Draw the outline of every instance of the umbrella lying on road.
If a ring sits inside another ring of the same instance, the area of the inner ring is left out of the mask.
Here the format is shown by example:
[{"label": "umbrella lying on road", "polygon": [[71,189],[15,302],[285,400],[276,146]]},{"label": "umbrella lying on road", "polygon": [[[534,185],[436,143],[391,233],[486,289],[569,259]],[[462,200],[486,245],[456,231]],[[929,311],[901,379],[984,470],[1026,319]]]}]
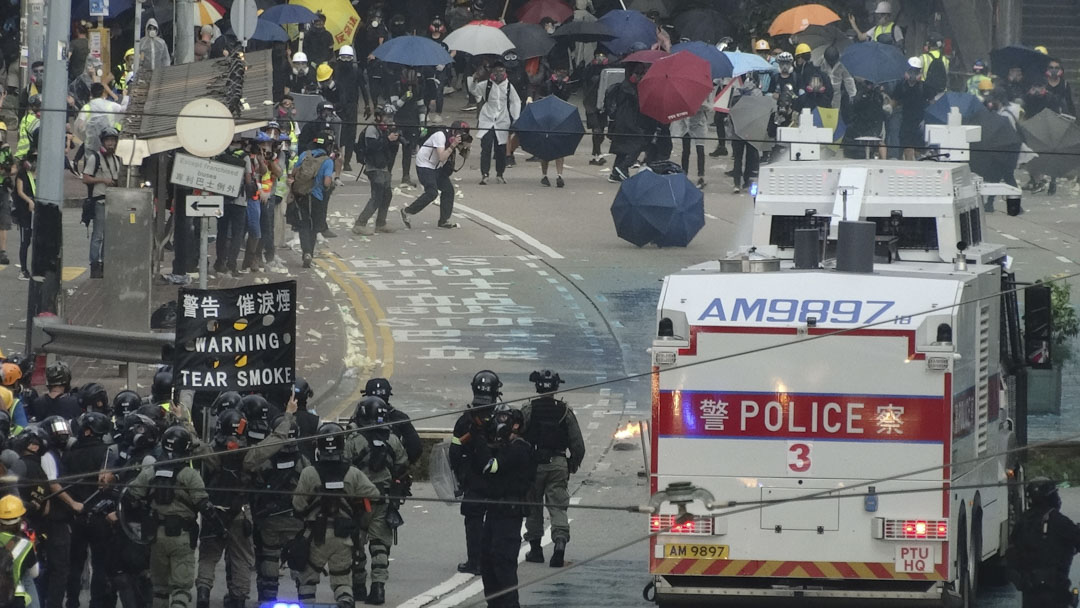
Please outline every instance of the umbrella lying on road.
[{"label": "umbrella lying on road", "polygon": [[1036,115],[1019,123],[1018,128],[1025,141],[1039,156],[1028,163],[1028,170],[1056,177],[1063,176],[1078,168],[1074,156],[1080,153],[1080,128],[1075,119],[1069,118],[1045,108]]},{"label": "umbrella lying on road", "polygon": [[797,34],[812,25],[824,25],[835,22],[840,21],[840,17],[830,9],[820,4],[807,4],[792,8],[779,14],[773,21],[768,30],[769,36],[776,36],[786,34]]},{"label": "umbrella lying on road", "polygon": [[760,150],[768,145],[761,143],[771,139],[768,135],[768,127],[770,118],[776,107],[776,100],[770,95],[763,95],[759,96],[745,96],[739,97],[730,110],[729,114],[734,134]]},{"label": "umbrella lying on road", "polygon": [[727,55],[716,48],[716,46],[699,41],[686,42],[673,45],[671,49],[672,53],[676,53],[680,51],[686,51],[695,55],[707,61],[710,66],[710,74],[713,79],[728,78],[733,75],[733,65]]},{"label": "umbrella lying on road", "polygon": [[545,56],[555,45],[555,41],[542,26],[530,23],[513,23],[502,27],[501,30],[512,42],[519,58],[526,59]]},{"label": "umbrella lying on road", "polygon": [[302,24],[314,21],[316,13],[306,7],[294,4],[281,4],[266,9],[260,16],[260,18],[279,25],[294,24]]},{"label": "umbrella lying on road", "polygon": [[732,64],[732,72],[731,76],[740,76],[747,73],[756,72],[778,72],[780,68],[754,53],[734,52],[724,51],[723,53]]},{"label": "umbrella lying on road", "polygon": [[686,246],[705,224],[703,194],[681,173],[662,175],[644,169],[622,183],[610,209],[618,236],[639,247],[654,243],[660,246]]},{"label": "umbrella lying on road", "polygon": [[517,17],[519,22],[531,24],[538,24],[545,18],[551,18],[557,23],[562,23],[573,16],[574,10],[567,3],[562,0],[528,0],[517,12]]},{"label": "umbrella lying on road", "polygon": [[640,112],[665,124],[695,114],[713,89],[709,63],[703,59],[686,51],[682,51],[654,62],[638,85]]},{"label": "umbrella lying on road", "polygon": [[1028,47],[1020,45],[1013,45],[993,50],[990,54],[991,68],[993,73],[1003,77],[1007,75],[1010,68],[1018,67],[1023,69],[1025,78],[1029,79],[1043,72],[1051,59],[1047,55]]},{"label": "umbrella lying on road", "polygon": [[674,21],[674,26],[680,37],[695,41],[700,41],[715,45],[722,38],[730,34],[732,30],[729,24],[723,17],[720,12],[712,9],[692,9],[677,16]]},{"label": "umbrella lying on road", "polygon": [[954,106],[958,108],[963,119],[968,119],[978,112],[985,111],[985,105],[976,97],[968,93],[950,92],[945,93],[925,110],[924,119],[927,124],[947,124],[949,114]]},{"label": "umbrella lying on road", "polygon": [[471,55],[501,55],[515,46],[506,35],[498,28],[487,25],[469,24],[451,32],[445,39],[445,43],[449,49],[467,53]]},{"label": "umbrella lying on road", "polygon": [[876,84],[902,80],[907,67],[907,58],[900,49],[893,45],[874,42],[853,43],[845,49],[841,55],[841,62],[846,66],[853,77],[860,78]]},{"label": "umbrella lying on road", "polygon": [[573,155],[577,148],[585,132],[578,109],[575,105],[566,102],[552,94],[540,100],[526,105],[518,119],[514,124],[522,149],[542,160],[549,161]]},{"label": "umbrella lying on road", "polygon": [[601,42],[613,40],[616,36],[606,25],[597,21],[579,21],[575,16],[575,20],[560,25],[553,34],[555,38],[568,41],[585,43],[592,42]]},{"label": "umbrella lying on road", "polygon": [[637,11],[621,10],[612,10],[598,20],[617,37],[601,44],[616,55],[625,55],[635,43],[641,43],[649,47],[657,42],[656,25],[641,13]]},{"label": "umbrella lying on road", "polygon": [[438,43],[426,37],[414,36],[401,36],[389,40],[375,48],[372,54],[377,58],[388,63],[393,63],[412,67],[445,65],[453,61],[448,52]]}]

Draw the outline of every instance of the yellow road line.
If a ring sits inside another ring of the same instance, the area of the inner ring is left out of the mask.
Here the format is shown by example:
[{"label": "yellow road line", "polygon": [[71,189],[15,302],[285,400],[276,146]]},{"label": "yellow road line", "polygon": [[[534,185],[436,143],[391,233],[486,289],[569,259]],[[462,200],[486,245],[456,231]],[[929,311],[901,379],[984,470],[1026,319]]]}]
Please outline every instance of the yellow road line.
[{"label": "yellow road line", "polygon": [[386,319],[385,313],[378,301],[373,289],[359,277],[335,254],[331,254],[330,258],[334,263],[362,291],[372,311],[382,339],[382,377],[391,378],[394,370],[394,342],[391,328],[379,322]]},{"label": "yellow road line", "polygon": [[[316,260],[316,264],[325,271],[341,287],[354,310],[363,330],[365,341],[366,354],[368,361],[373,362],[377,359],[377,348],[374,327],[364,308],[359,295],[352,285],[322,260]],[[363,384],[358,384],[351,395],[330,413],[328,420],[336,420],[347,407],[359,400],[363,389]]]}]

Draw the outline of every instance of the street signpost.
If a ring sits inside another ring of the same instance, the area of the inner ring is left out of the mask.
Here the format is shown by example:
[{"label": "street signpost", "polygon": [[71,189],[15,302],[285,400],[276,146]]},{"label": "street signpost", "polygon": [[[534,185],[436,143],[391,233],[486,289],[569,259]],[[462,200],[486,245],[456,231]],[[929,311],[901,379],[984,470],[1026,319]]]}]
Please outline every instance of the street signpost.
[{"label": "street signpost", "polygon": [[182,153],[177,153],[175,159],[170,179],[171,183],[207,191],[231,197],[239,196],[244,172],[243,167],[196,157]]},{"label": "street signpost", "polygon": [[246,50],[248,42],[254,34],[257,27],[258,9],[255,0],[240,0],[233,3],[230,15],[230,20],[234,33]]},{"label": "street signpost", "polygon": [[224,197],[217,195],[211,195],[209,196],[188,196],[186,199],[187,208],[186,213],[189,217],[214,217],[219,218],[223,216]]}]

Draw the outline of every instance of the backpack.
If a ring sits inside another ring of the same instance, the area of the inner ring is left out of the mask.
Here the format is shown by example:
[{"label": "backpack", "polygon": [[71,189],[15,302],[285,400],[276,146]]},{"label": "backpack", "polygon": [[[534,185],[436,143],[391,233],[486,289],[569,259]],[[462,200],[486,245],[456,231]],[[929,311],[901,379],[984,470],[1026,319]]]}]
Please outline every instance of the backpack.
[{"label": "backpack", "polygon": [[292,186],[292,194],[299,196],[305,196],[310,195],[315,185],[315,180],[321,168],[323,163],[328,157],[325,155],[316,156],[309,153],[297,168]]},{"label": "backpack", "polygon": [[947,72],[942,52],[938,51],[936,56],[931,53],[930,56],[933,57],[928,68],[925,81],[928,87],[936,93],[945,91],[947,86]]}]

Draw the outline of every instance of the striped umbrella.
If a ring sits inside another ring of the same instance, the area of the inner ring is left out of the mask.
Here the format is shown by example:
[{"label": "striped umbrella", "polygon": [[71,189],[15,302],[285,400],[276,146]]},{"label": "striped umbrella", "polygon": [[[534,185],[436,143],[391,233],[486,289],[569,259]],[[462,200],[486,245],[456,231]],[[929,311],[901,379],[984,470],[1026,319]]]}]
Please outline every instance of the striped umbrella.
[{"label": "striped umbrella", "polygon": [[196,26],[211,25],[222,19],[225,13],[225,9],[219,4],[212,0],[198,0],[194,2],[195,20]]}]

